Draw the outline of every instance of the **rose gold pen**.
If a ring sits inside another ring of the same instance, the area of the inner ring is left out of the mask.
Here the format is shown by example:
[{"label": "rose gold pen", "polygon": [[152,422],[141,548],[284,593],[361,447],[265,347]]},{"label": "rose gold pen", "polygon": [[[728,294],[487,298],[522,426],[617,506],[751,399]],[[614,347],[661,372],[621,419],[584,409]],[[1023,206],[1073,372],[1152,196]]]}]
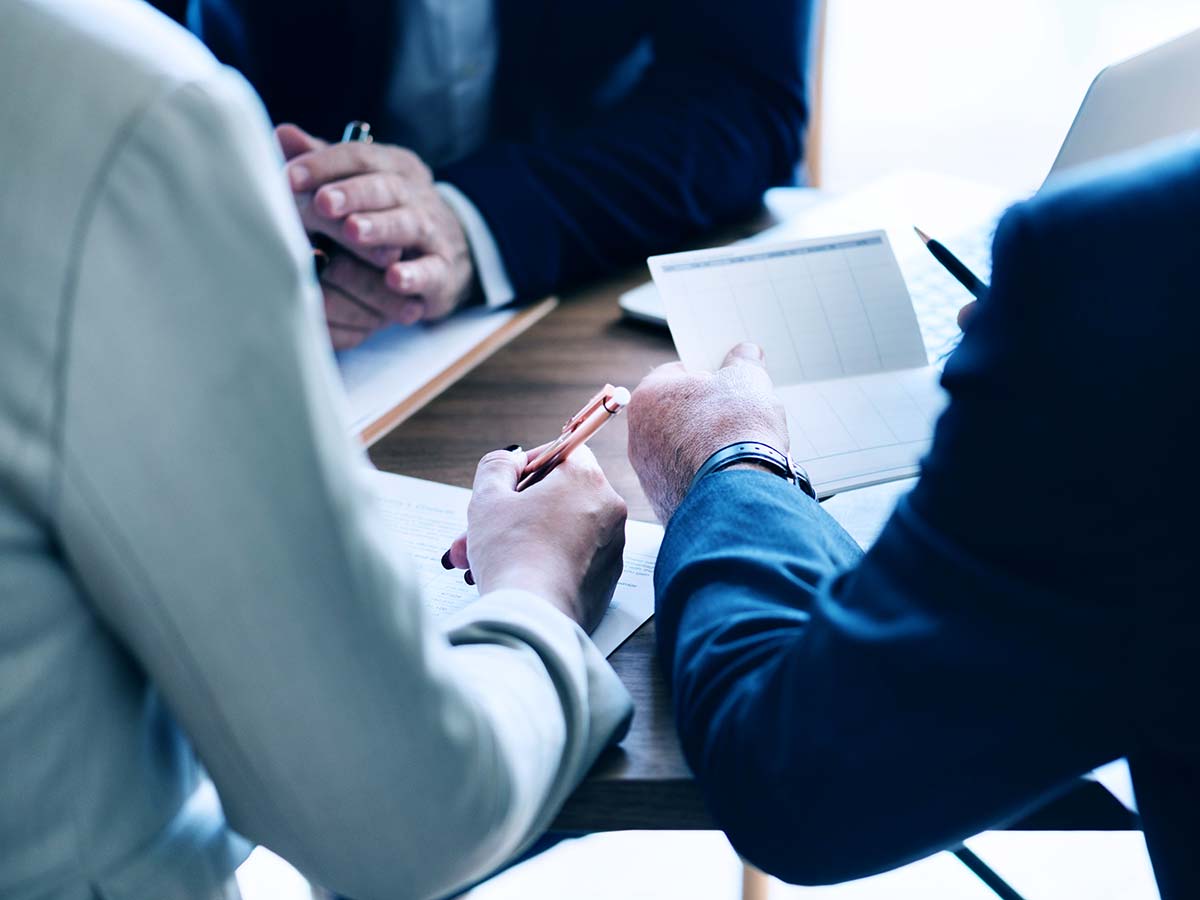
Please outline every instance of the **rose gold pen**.
[{"label": "rose gold pen", "polygon": [[528,460],[516,490],[521,491],[543,479],[572,452],[585,443],[609,421],[623,410],[630,403],[630,392],[625,388],[606,384],[583,408],[566,422],[558,438],[541,448]]}]

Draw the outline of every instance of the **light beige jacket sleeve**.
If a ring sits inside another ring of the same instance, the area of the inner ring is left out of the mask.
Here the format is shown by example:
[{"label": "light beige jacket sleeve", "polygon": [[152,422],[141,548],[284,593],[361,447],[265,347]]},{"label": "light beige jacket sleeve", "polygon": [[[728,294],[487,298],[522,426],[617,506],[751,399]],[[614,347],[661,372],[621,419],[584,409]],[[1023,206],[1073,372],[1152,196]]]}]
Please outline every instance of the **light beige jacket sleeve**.
[{"label": "light beige jacket sleeve", "polygon": [[179,86],[149,105],[114,146],[78,239],[82,245],[66,310],[60,475],[56,508],[64,552],[105,622],[147,670],[213,777],[232,826],[281,854],[319,883],[359,899],[438,896],[485,874],[536,837],[602,749],[628,726],[629,696],[581,629],[536,596],[515,591],[483,597],[447,629],[429,621],[411,571],[396,566],[358,473],[366,463],[347,434],[308,247],[291,205],[265,114],[240,77],[224,72]]}]

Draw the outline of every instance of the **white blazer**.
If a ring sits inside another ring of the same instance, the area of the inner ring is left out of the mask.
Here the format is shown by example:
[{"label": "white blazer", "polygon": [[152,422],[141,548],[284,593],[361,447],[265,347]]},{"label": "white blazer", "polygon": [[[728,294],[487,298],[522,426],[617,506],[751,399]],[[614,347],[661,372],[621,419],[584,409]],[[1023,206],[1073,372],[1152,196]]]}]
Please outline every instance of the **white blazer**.
[{"label": "white blazer", "polygon": [[438,896],[486,873],[533,839],[632,713],[629,697],[584,632],[538,597],[523,592],[487,595],[449,626],[435,625],[424,612],[412,570],[393,563],[370,498],[358,483],[363,457],[349,438],[310,258],[264,112],[249,87],[182,30],[135,0],[5,0],[0,6],[0,822],[0,897],[128,900],[227,897],[237,893],[231,874],[252,841],[268,845],[315,880],[358,899]]}]

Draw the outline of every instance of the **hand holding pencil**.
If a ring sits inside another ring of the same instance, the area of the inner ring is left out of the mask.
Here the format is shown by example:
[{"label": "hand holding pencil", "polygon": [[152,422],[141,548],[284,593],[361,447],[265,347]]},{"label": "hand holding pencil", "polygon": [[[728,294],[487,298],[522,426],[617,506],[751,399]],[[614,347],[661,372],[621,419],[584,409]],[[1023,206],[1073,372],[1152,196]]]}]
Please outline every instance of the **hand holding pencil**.
[{"label": "hand holding pencil", "polygon": [[963,306],[958,313],[957,322],[960,329],[964,329],[977,301],[988,292],[988,285],[980,279],[942,243],[932,238],[919,228],[914,226],[914,231],[933,256],[975,299]]}]

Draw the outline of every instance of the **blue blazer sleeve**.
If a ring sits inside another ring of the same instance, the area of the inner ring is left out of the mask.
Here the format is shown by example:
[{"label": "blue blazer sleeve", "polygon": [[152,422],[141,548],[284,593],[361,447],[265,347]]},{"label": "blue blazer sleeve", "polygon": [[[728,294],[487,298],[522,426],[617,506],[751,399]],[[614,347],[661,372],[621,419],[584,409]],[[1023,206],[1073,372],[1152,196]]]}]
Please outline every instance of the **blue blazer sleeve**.
[{"label": "blue blazer sleeve", "polygon": [[874,874],[923,857],[1035,806],[1072,777],[1121,754],[1099,707],[1111,701],[1115,685],[1097,684],[1082,674],[1062,682],[1063,672],[1094,672],[1093,650],[1082,646],[1072,616],[1057,608],[1054,599],[958,553],[904,502],[872,551],[861,559],[850,539],[819,507],[767,473],[729,472],[705,479],[672,520],[657,572],[659,646],[671,679],[682,746],[713,814],[740,854],[767,872],[797,884],[830,884]]},{"label": "blue blazer sleeve", "polygon": [[586,125],[537,142],[497,141],[437,174],[461,189],[480,210],[494,234],[518,297],[533,298],[660,251],[758,209],[765,188],[794,180],[806,119],[805,74],[812,0],[751,0],[734,8],[720,0],[671,0],[654,4],[649,40],[654,58],[630,95],[614,107],[593,114]]},{"label": "blue blazer sleeve", "polygon": [[[898,507],[876,544],[863,556],[819,506],[768,473],[733,471],[708,477],[688,496],[669,525],[656,573],[660,649],[671,680],[682,744],[713,813],[740,853],[765,870],[793,882],[826,883],[860,877],[912,861],[1037,806],[1079,774],[1121,755],[1143,760],[1150,745],[1193,755],[1200,742],[1194,714],[1197,559],[1194,514],[1200,495],[1193,473],[1200,412],[1179,378],[1194,369],[1194,339],[1200,327],[1191,274],[1200,204],[1200,151],[1137,165],[1055,192],[1009,213],[996,236],[994,282],[943,378],[951,397],[917,487]],[[1148,823],[1152,851],[1166,839]]]}]

